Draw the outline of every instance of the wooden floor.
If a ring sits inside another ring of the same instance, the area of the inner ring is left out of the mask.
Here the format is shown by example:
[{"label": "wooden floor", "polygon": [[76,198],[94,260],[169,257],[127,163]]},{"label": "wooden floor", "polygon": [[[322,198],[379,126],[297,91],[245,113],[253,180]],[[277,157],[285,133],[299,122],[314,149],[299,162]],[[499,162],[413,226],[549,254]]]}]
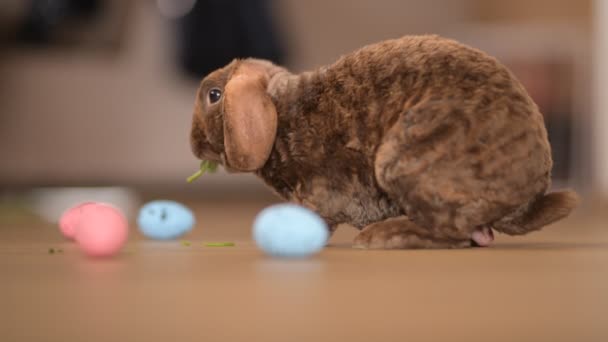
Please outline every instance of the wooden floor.
[{"label": "wooden floor", "polygon": [[[463,250],[367,251],[350,249],[349,244],[356,231],[342,227],[332,240],[332,244],[316,257],[301,261],[271,259],[261,254],[250,241],[250,224],[254,216],[267,202],[195,203],[199,223],[194,233],[186,238],[193,243],[188,247],[178,242],[161,243],[143,239],[135,229],[125,250],[112,260],[95,260],[84,257],[73,244],[63,241],[55,226],[16,218],[4,218],[0,226],[0,341],[395,341],[608,341],[608,216],[581,211],[573,218],[526,237],[518,238],[499,236],[492,248]],[[235,241],[236,247],[203,247],[202,241]],[[63,254],[48,254],[48,248],[63,248]]]}]

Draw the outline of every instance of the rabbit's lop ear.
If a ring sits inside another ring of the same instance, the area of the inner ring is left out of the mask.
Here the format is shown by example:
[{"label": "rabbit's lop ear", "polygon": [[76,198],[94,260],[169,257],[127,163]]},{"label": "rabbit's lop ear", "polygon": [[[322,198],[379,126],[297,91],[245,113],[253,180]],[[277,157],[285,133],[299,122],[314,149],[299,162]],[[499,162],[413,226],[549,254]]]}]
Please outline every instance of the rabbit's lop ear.
[{"label": "rabbit's lop ear", "polygon": [[274,144],[277,127],[277,114],[275,106],[266,91],[268,80],[267,70],[261,67],[242,62],[237,68],[225,87],[224,116],[224,142],[227,161],[229,166],[240,171],[254,171],[261,168],[266,163]]}]

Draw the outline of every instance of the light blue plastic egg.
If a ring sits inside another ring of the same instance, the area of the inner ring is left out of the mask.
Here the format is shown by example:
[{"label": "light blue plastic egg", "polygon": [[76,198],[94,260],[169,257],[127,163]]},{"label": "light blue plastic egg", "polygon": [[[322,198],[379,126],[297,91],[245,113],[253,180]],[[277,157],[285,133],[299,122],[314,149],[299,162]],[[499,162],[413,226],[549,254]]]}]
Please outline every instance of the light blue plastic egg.
[{"label": "light blue plastic egg", "polygon": [[169,240],[177,238],[191,230],[195,223],[194,213],[185,206],[177,202],[168,200],[156,200],[146,204],[140,209],[137,221],[140,231],[146,236],[153,239],[162,240]]},{"label": "light blue plastic egg", "polygon": [[310,210],[300,206],[292,204],[278,204],[266,208],[259,213],[254,221],[253,232],[254,239],[260,249],[272,256],[294,258],[303,258],[314,254],[320,251],[326,244],[329,237],[329,232],[326,224],[322,218]]}]

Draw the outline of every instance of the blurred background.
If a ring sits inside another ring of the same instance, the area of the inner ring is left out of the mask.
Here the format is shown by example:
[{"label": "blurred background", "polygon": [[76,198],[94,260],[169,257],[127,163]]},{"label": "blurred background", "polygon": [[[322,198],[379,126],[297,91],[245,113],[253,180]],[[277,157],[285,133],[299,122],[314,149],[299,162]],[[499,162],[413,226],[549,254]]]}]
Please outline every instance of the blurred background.
[{"label": "blurred background", "polygon": [[253,198],[268,201],[272,195],[254,176],[218,174],[206,176],[193,184],[186,184],[184,179],[198,169],[198,161],[191,155],[188,138],[194,95],[203,75],[237,57],[261,57],[283,64],[297,72],[334,62],[339,56],[369,43],[410,34],[436,33],[465,42],[494,55],[510,67],[527,88],[544,113],[554,154],[554,186],[572,186],[589,198],[604,198],[608,191],[608,100],[604,91],[608,86],[608,1],[602,0],[280,0],[1,0],[0,7],[0,199],[5,219],[17,207],[28,207],[52,221],[68,204],[85,199],[100,199],[117,203],[130,213],[148,198],[186,198],[192,201]]}]

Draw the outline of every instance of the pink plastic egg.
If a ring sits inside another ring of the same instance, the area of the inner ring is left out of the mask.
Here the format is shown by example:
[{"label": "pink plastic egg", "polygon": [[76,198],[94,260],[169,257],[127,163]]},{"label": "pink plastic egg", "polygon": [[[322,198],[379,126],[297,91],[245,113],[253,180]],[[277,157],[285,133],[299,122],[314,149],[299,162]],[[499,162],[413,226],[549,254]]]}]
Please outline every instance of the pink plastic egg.
[{"label": "pink plastic egg", "polygon": [[107,205],[99,204],[88,208],[83,211],[76,227],[75,239],[79,246],[87,255],[97,257],[110,256],[116,254],[126,242],[128,235],[128,224],[123,214],[117,209]]},{"label": "pink plastic egg", "polygon": [[80,220],[82,213],[87,210],[94,206],[100,204],[96,202],[83,202],[66,210],[62,215],[59,221],[59,226],[60,230],[65,237],[73,241],[76,231],[76,226]]}]

